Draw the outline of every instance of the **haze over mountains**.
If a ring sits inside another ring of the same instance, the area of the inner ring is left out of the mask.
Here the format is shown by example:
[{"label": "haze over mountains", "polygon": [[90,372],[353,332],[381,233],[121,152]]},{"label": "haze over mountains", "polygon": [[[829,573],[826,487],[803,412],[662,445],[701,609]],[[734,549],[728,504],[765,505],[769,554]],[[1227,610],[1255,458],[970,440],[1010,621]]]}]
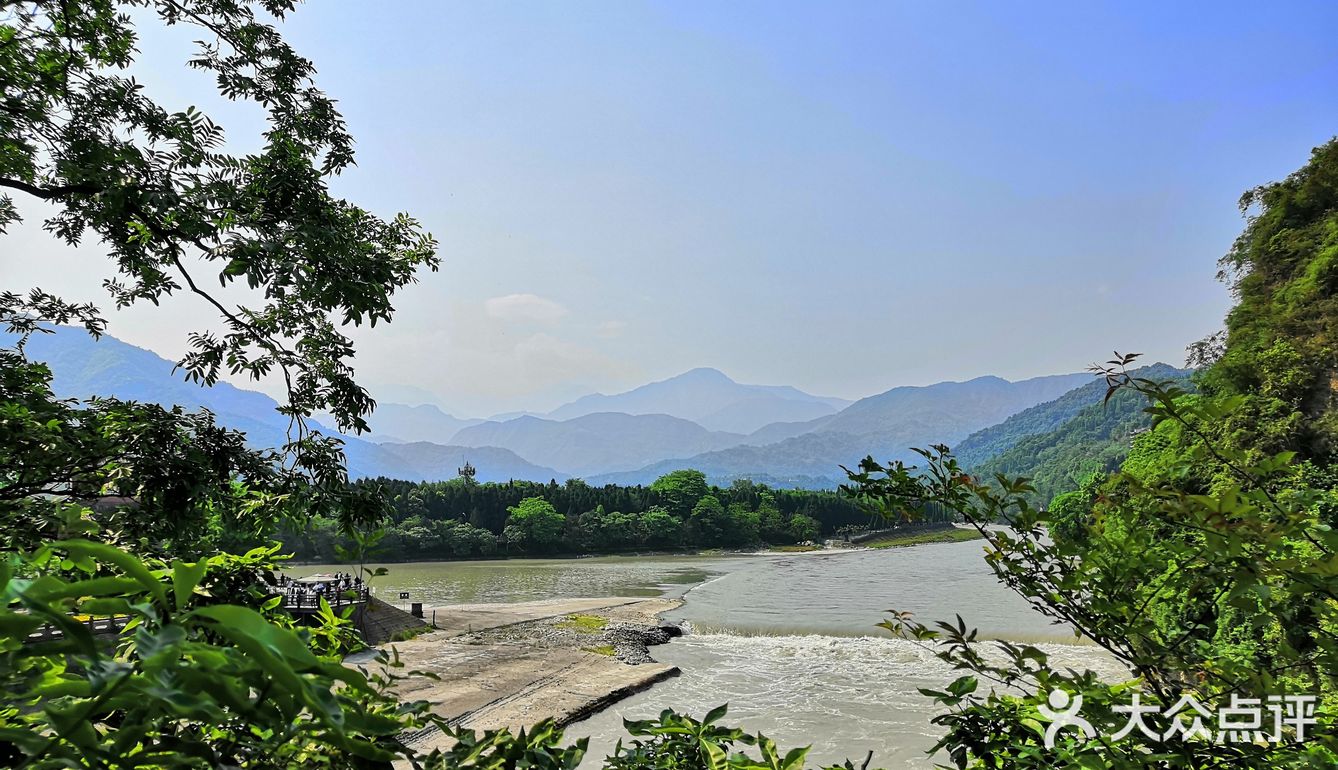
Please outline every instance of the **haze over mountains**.
[{"label": "haze over mountains", "polygon": [[575,475],[606,473],[612,470],[634,470],[669,456],[689,456],[742,443],[746,437],[740,434],[711,431],[694,422],[665,414],[628,414],[613,412],[599,412],[559,421],[528,416],[502,422],[487,422],[464,429],[455,434],[454,443],[472,447],[494,446],[507,448],[538,463],[563,469]]},{"label": "haze over mountains", "polygon": [[617,395],[592,394],[560,407],[547,415],[550,419],[565,420],[595,413],[619,412],[632,415],[664,414],[695,422],[709,430],[748,434],[775,422],[803,421],[835,414],[850,404],[848,400],[810,395],[790,386],[747,385],[738,383],[716,369],[698,368],[665,380],[651,383]]},{"label": "haze over mountains", "polygon": [[[174,364],[150,351],[135,347],[106,334],[96,341],[81,330],[61,328],[54,334],[34,334],[25,348],[29,359],[45,362],[53,371],[53,389],[58,397],[86,399],[93,395],[211,410],[220,423],[246,432],[253,443],[260,446],[279,446],[286,440],[287,419],[275,411],[277,403],[266,394],[242,389],[221,381],[210,389],[183,380],[181,373],[173,373]],[[505,449],[493,448],[486,451],[461,447],[433,447],[416,451],[345,435],[345,449],[352,476],[388,476],[415,480],[454,477],[459,466],[470,457],[479,470],[479,481],[505,481],[512,478],[565,479],[566,475],[530,462]],[[14,336],[0,333],[0,343],[11,344]]]},{"label": "haze over mountains", "polygon": [[[781,486],[833,486],[845,478],[839,465],[850,466],[869,453],[883,459],[911,459],[909,447],[961,442],[973,462],[983,462],[1012,446],[976,432],[1010,424],[1009,440],[1055,427],[1101,397],[1090,374],[1051,375],[1014,382],[991,376],[919,387],[897,387],[853,402],[808,394],[793,387],[740,384],[715,369],[697,369],[615,395],[590,394],[544,415],[486,420],[454,416],[434,405],[380,404],[370,419],[372,433],[344,439],[352,476],[387,476],[417,481],[450,479],[467,460],[477,468],[480,481],[585,479],[591,483],[648,483],[668,471],[688,467],[700,469],[716,484],[744,477]],[[286,423],[268,396],[223,383],[208,389],[183,381],[171,362],[109,336],[95,342],[79,330],[61,329],[56,334],[35,336],[28,345],[29,357],[50,364],[58,396],[83,398],[98,395],[211,409],[222,423],[247,431],[255,444],[272,445],[282,442]],[[1051,401],[1055,404],[1018,430],[1016,417]]]},{"label": "haze over mountains", "polygon": [[[496,415],[488,422],[501,423],[527,417],[541,418],[559,422],[601,413],[618,413],[626,415],[665,415],[693,422],[709,431],[749,434],[771,424],[789,421],[807,421],[835,414],[852,403],[844,399],[811,395],[792,387],[739,384],[714,368],[698,368],[665,380],[650,383],[620,394],[590,394],[545,414],[525,412]],[[478,419],[459,419],[430,404],[409,407],[401,404],[382,404],[371,419],[373,431],[383,440],[402,441],[433,440],[440,441],[451,440],[457,431],[486,421]],[[434,429],[438,431],[433,438],[421,434]]]},{"label": "haze over mountains", "polygon": [[[748,442],[738,446],[690,457],[669,458],[635,472],[598,475],[588,479],[592,483],[645,483],[667,472],[689,467],[704,471],[709,477],[723,480],[766,475],[777,482],[812,483],[816,479],[826,479],[830,485],[845,479],[840,466],[852,467],[870,453],[882,459],[913,459],[912,447],[955,442],[980,429],[999,422],[1024,409],[1055,398],[1092,380],[1089,374],[1072,374],[1041,377],[1015,382],[989,376],[962,382],[947,382],[921,387],[900,387],[861,399],[834,415],[798,426],[788,425],[786,431],[803,431],[773,443]],[[777,436],[778,429],[763,429]]]},{"label": "haze over mountains", "polygon": [[380,404],[368,420],[372,433],[377,441],[400,443],[408,443],[424,441],[448,441],[460,430],[485,421],[481,419],[462,419],[446,413],[434,404],[427,403],[414,406],[390,402]]}]

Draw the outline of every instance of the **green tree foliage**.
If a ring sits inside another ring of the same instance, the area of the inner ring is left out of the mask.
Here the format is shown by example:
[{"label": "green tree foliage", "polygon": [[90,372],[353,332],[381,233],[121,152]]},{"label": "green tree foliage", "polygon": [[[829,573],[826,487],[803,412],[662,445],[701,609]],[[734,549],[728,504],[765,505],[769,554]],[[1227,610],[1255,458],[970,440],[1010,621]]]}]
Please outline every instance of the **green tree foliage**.
[{"label": "green tree foliage", "polygon": [[[405,730],[428,725],[427,703],[402,704],[385,694],[395,674],[370,676],[343,665],[340,659],[354,639],[349,621],[326,610],[315,629],[298,628],[257,590],[258,579],[269,569],[273,548],[236,556],[218,555],[194,562],[145,560],[103,543],[72,539],[49,543],[30,553],[9,553],[0,564],[0,756],[0,766],[29,768],[114,767],[196,768],[382,767],[413,754],[397,737]],[[110,645],[73,617],[76,613],[129,620]],[[26,637],[48,625],[58,631],[52,640],[35,644]],[[260,609],[219,602],[220,596],[248,599]]]},{"label": "green tree foliage", "polygon": [[740,502],[730,503],[726,513],[726,539],[730,545],[746,545],[760,542],[760,514],[754,510],[750,510],[746,504]]},{"label": "green tree foliage", "polygon": [[[298,629],[259,588],[272,550],[235,557],[213,552],[265,535],[277,521],[308,511],[322,512],[348,532],[386,512],[374,489],[348,486],[340,444],[309,429],[305,419],[317,410],[330,411],[343,429],[362,430],[373,401],[351,376],[352,346],[342,327],[390,320],[393,296],[421,268],[436,268],[433,240],[405,215],[386,221],[328,193],[327,180],[352,162],[352,142],[330,100],[312,82],[313,69],[263,18],[283,18],[292,3],[177,0],[150,3],[35,0],[6,6],[0,18],[0,235],[18,222],[22,211],[42,211],[44,229],[68,245],[90,244],[107,254],[106,286],[118,307],[188,292],[219,312],[225,331],[190,334],[182,371],[207,386],[224,371],[259,378],[274,374],[287,386],[290,440],[276,452],[250,450],[239,433],[217,427],[210,415],[106,399],[83,403],[54,399],[49,369],[24,357],[25,342],[55,324],[76,324],[96,337],[106,325],[92,304],[75,304],[37,289],[0,292],[0,327],[18,341],[0,352],[0,664],[0,765],[30,768],[109,767],[383,767],[410,754],[396,736],[426,724],[423,704],[402,704],[384,695],[389,680],[346,668],[339,659],[352,640],[349,621],[322,607],[315,628]],[[173,112],[153,102],[133,77],[139,24],[192,26],[201,42],[188,64],[213,76],[223,97],[251,103],[267,121],[260,148],[249,154],[228,154],[222,128],[194,109]],[[77,616],[126,623],[111,639],[93,636]],[[59,631],[42,640],[28,637],[45,623]],[[246,305],[229,299],[240,284]]]},{"label": "green tree foliage", "polygon": [[702,498],[710,493],[704,474],[696,470],[687,469],[670,472],[659,478],[651,484],[650,490],[657,495],[662,505],[672,513],[682,518],[686,518]]},{"label": "green tree foliage", "polygon": [[[700,720],[668,710],[651,720],[627,720],[624,725],[632,740],[619,743],[601,765],[606,770],[804,770],[808,748],[782,750],[768,737],[717,724],[726,714],[726,706],[721,706],[709,712]],[[488,731],[481,734],[447,728],[446,733],[458,741],[439,757],[437,767],[464,770],[495,770],[502,768],[523,767],[538,770],[574,770],[583,760],[589,739],[581,739],[571,746],[564,746],[561,732],[548,720],[515,735],[506,730]],[[825,766],[822,770],[855,770],[853,764]]]},{"label": "green tree foliage", "polygon": [[642,517],[642,523],[647,545],[654,547],[668,547],[680,544],[683,538],[683,529],[682,522],[666,510],[658,507],[651,507]]},{"label": "green tree foliage", "polygon": [[506,541],[522,547],[542,552],[555,549],[560,543],[566,519],[549,503],[540,496],[523,499],[517,506],[509,509],[509,515],[504,533]]},{"label": "green tree foliage", "polygon": [[819,536],[819,523],[810,517],[801,514],[793,517],[788,526],[789,532],[792,539],[798,542],[803,542],[816,540]]},{"label": "green tree foliage", "polygon": [[[1088,404],[1052,431],[1022,438],[1002,453],[971,468],[976,475],[988,479],[1000,474],[1011,477],[1027,477],[1035,489],[1031,495],[1034,504],[1045,506],[1058,494],[1073,490],[1084,480],[1098,473],[1104,474],[1118,469],[1129,452],[1132,438],[1148,429],[1152,421],[1145,411],[1146,399],[1133,391],[1121,391],[1107,401]],[[1185,379],[1167,380],[1186,387]]]},{"label": "green tree foliage", "polygon": [[[867,458],[851,480],[867,500],[877,500],[890,515],[917,501],[934,498],[961,512],[991,543],[990,563],[1000,579],[1058,622],[1065,623],[1114,655],[1137,678],[1130,682],[1103,682],[1089,672],[1059,671],[1050,666],[1044,650],[1001,642],[990,656],[961,620],[931,628],[903,614],[884,625],[909,638],[940,643],[939,656],[968,673],[943,691],[927,693],[951,709],[934,720],[948,730],[941,744],[959,767],[1144,767],[1151,756],[1163,767],[1321,767],[1338,761],[1338,735],[1334,734],[1338,677],[1338,580],[1330,566],[1338,545],[1338,536],[1316,503],[1327,495],[1307,485],[1290,452],[1249,462],[1244,453],[1202,442],[1193,453],[1227,466],[1236,479],[1219,481],[1212,495],[1183,495],[1165,481],[1147,485],[1130,473],[1115,474],[1094,498],[1085,523],[1068,499],[1049,513],[1030,506],[1026,480],[1005,480],[1001,489],[975,481],[941,446],[924,453],[927,467],[883,466]],[[1172,730],[1175,721],[1158,712],[1145,718],[1156,738],[1137,731],[1118,741],[1064,737],[1053,751],[1040,743],[1038,702],[1055,687],[1083,697],[1083,716],[1107,736],[1128,722],[1118,711],[1137,689],[1144,705],[1168,710],[1183,697],[1192,697],[1211,713],[1232,706],[1232,696],[1261,699],[1287,694],[1319,696],[1318,723],[1303,740],[1286,732],[1279,743],[1188,741]],[[1176,387],[1128,378],[1121,361],[1112,371],[1113,386],[1143,392],[1158,423],[1173,421],[1185,428],[1225,419],[1239,399],[1221,403],[1189,398]],[[977,692],[983,680],[1040,694],[1035,700],[997,689]],[[1001,531],[988,526],[1001,520],[1010,528]]]},{"label": "green tree foliage", "polygon": [[[762,496],[757,507],[758,522],[760,537],[767,542],[783,542],[790,534],[788,530],[786,518],[777,506],[775,496],[768,493]],[[833,531],[843,529],[843,527],[836,527]]]},{"label": "green tree foliage", "polygon": [[724,542],[730,525],[729,518],[726,510],[717,497],[708,494],[700,498],[692,508],[688,521],[689,528],[697,542],[720,543]]},{"label": "green tree foliage", "polygon": [[[691,508],[684,517],[671,514],[666,496],[650,487],[591,486],[576,479],[560,485],[529,482],[479,483],[462,480],[417,483],[383,479],[357,481],[353,486],[368,495],[387,493],[391,508],[378,558],[405,559],[439,559],[489,556],[495,552],[497,539],[503,537],[510,510],[528,498],[542,498],[565,518],[560,542],[555,549],[567,553],[619,552],[684,547],[707,548],[746,548],[761,545],[784,545],[866,527],[871,516],[855,502],[834,491],[775,489],[749,481],[737,481],[727,488],[707,487],[707,493],[726,509],[712,530],[704,531],[691,527]],[[337,560],[337,546],[347,545],[334,521],[318,516],[286,529],[280,538],[300,559],[321,561]],[[552,553],[507,538],[508,553]],[[952,514],[944,509],[923,512],[928,520],[947,520]],[[798,517],[816,523],[816,531],[806,523],[797,536],[790,523]]]},{"label": "green tree foliage", "polygon": [[1094,473],[1076,489],[1056,496],[1050,501],[1049,508],[1051,517],[1050,530],[1054,537],[1069,541],[1080,541],[1086,538],[1090,527],[1094,524],[1092,513],[1100,496],[1100,491],[1106,480],[1106,474]]},{"label": "green tree foliage", "polygon": [[[314,65],[296,53],[255,11],[281,20],[293,5],[285,1],[171,0],[159,3],[39,0],[7,6],[0,28],[0,234],[21,218],[17,196],[43,204],[45,230],[70,245],[96,240],[112,265],[105,283],[118,307],[189,291],[220,314],[226,333],[192,332],[182,368],[189,378],[211,385],[223,371],[255,377],[277,374],[288,387],[284,411],[294,423],[285,454],[292,469],[314,480],[312,500],[353,515],[338,441],[307,429],[306,418],[319,409],[330,412],[342,429],[362,430],[374,401],[353,379],[351,343],[341,326],[389,321],[394,291],[413,281],[416,269],[437,267],[434,241],[404,214],[386,221],[328,192],[328,180],[353,163],[353,143],[332,100],[313,84]],[[251,154],[231,154],[224,149],[224,129],[193,108],[174,112],[154,102],[134,79],[137,24],[156,23],[193,26],[200,42],[186,65],[212,75],[222,96],[258,106],[267,122],[262,144]],[[35,320],[63,317],[100,331],[95,307],[69,305],[37,290],[25,296],[4,292],[7,315]],[[228,286],[245,286],[246,305],[229,300]]]},{"label": "green tree foliage", "polygon": [[[28,361],[17,351],[0,349],[0,540],[8,550],[31,550],[70,531],[72,520],[95,523],[103,538],[142,552],[188,556],[211,552],[221,546],[251,545],[278,520],[297,516],[305,485],[281,470],[277,453],[248,448],[243,434],[217,426],[208,412],[186,413],[180,409],[98,398],[83,404],[54,398],[48,367]],[[29,317],[7,316],[0,302],[0,324],[22,327]]]},{"label": "green tree foliage", "polygon": [[1284,180],[1254,188],[1241,198],[1248,225],[1221,262],[1220,278],[1226,279],[1239,300],[1227,317],[1226,333],[1198,343],[1192,351],[1201,362],[1213,364],[1200,383],[1208,395],[1240,395],[1243,403],[1220,425],[1211,426],[1211,436],[1231,446],[1263,453],[1292,450],[1307,458],[1330,458],[1338,431],[1338,359],[1334,359],[1338,343],[1338,192],[1338,140],[1315,149],[1308,164]]}]

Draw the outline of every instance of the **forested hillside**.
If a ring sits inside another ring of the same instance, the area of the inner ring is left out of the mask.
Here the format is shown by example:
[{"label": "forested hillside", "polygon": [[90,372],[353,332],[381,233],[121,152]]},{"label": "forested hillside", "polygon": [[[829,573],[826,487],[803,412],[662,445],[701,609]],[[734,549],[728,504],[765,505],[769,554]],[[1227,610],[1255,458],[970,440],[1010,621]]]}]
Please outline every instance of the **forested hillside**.
[{"label": "forested hillside", "polygon": [[[974,468],[1014,447],[1025,439],[1055,430],[1089,406],[1101,403],[1106,394],[1107,386],[1103,380],[1091,375],[1088,380],[1053,400],[1031,407],[1009,417],[1000,423],[977,431],[952,447],[955,456],[964,467]],[[1137,375],[1154,379],[1174,379],[1188,377],[1190,370],[1180,369],[1162,363],[1138,368]]]},{"label": "forested hillside", "polygon": [[[1134,392],[1119,392],[1106,402],[1107,382],[1097,378],[1055,400],[1024,411],[993,427],[974,433],[953,450],[960,463],[985,480],[997,475],[1030,478],[1035,490],[1030,499],[1044,506],[1056,495],[1077,488],[1082,481],[1097,473],[1107,473],[1118,468],[1128,453],[1133,438],[1152,424],[1152,416],[1146,412],[1146,400]],[[1189,387],[1189,371],[1161,364],[1138,368],[1131,375]]]},{"label": "forested hillside", "polygon": [[[986,480],[1002,473],[1008,477],[1027,477],[1036,490],[1030,497],[1038,505],[1045,506],[1057,495],[1077,488],[1086,479],[1096,474],[1103,475],[1118,469],[1128,454],[1136,436],[1150,427],[1153,418],[1146,412],[1147,402],[1139,393],[1123,391],[1114,395],[1108,402],[1088,404],[1058,427],[1048,432],[1023,437],[1002,453],[975,466],[971,471]],[[1184,387],[1189,383],[1182,377],[1166,380]]]}]

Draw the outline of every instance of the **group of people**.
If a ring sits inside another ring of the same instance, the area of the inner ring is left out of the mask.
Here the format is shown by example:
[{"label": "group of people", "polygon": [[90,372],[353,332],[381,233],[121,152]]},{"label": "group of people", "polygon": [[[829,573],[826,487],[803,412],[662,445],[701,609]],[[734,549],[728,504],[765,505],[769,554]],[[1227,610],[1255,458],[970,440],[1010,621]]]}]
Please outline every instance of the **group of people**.
[{"label": "group of people", "polygon": [[279,575],[276,593],[283,595],[285,605],[303,606],[305,604],[317,604],[322,596],[330,602],[350,591],[356,591],[359,596],[364,592],[364,580],[359,576],[340,572],[327,580],[315,581],[300,581],[284,575]]}]

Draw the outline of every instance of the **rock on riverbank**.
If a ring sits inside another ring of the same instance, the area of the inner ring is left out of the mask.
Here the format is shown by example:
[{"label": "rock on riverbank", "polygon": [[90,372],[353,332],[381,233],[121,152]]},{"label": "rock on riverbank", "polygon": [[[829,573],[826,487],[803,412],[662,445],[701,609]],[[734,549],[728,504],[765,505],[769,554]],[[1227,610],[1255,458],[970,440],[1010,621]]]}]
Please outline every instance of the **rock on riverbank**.
[{"label": "rock on riverbank", "polygon": [[[518,730],[550,716],[565,726],[676,673],[678,668],[654,662],[648,647],[665,642],[681,631],[661,623],[658,616],[682,603],[675,599],[603,599],[556,600],[510,604],[459,605],[434,609],[439,630],[394,645],[407,669],[433,672],[440,680],[416,676],[398,684],[395,691],[404,700],[426,700],[451,723],[478,730],[505,727]],[[431,731],[413,738],[414,745],[426,751],[449,740],[439,732]]]}]

